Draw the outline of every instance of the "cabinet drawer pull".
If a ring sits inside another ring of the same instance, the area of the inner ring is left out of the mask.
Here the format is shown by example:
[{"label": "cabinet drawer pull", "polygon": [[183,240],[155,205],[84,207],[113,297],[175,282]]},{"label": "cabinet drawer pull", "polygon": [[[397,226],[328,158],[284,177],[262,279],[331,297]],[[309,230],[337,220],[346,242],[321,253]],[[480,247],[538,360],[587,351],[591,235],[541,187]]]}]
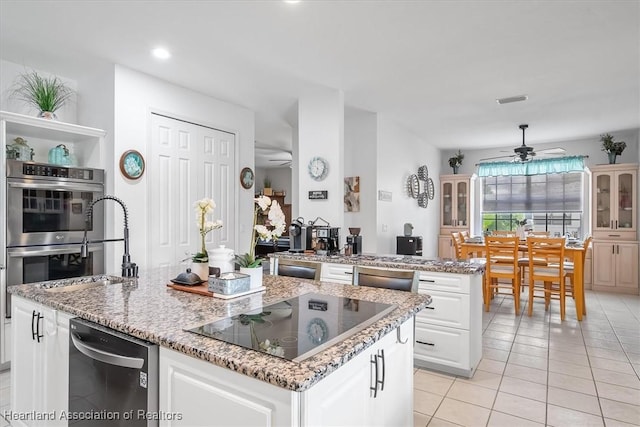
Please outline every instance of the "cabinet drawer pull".
[{"label": "cabinet drawer pull", "polygon": [[608,234],[608,237],[619,237],[622,235],[616,234]]},{"label": "cabinet drawer pull", "polygon": [[435,345],[436,344],[432,343],[416,340],[417,343],[426,345],[434,347]]},{"label": "cabinet drawer pull", "polygon": [[351,275],[354,273],[345,271],[344,274]]},{"label": "cabinet drawer pull", "polygon": [[436,282],[435,280],[427,279],[420,279],[419,282],[431,283],[435,283]]},{"label": "cabinet drawer pull", "polygon": [[379,351],[378,357],[380,361],[381,359],[382,369],[382,377],[381,381],[377,382],[381,385],[380,390],[380,391],[384,391],[385,377],[385,367],[384,348]]},{"label": "cabinet drawer pull", "polygon": [[378,384],[378,359],[377,361],[378,356],[376,355],[371,355],[371,359],[370,362],[375,372],[375,375],[373,379],[373,385],[370,385],[370,391],[373,392],[373,398],[377,398]]},{"label": "cabinet drawer pull", "polygon": [[435,307],[428,306],[426,307],[424,308],[426,309],[435,310]]}]

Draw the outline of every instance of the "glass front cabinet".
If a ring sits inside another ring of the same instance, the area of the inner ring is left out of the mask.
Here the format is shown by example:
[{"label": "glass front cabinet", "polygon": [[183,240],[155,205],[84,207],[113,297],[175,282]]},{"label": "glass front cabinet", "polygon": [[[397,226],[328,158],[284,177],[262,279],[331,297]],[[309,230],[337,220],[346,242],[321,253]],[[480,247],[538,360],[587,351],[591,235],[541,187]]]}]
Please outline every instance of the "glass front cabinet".
[{"label": "glass front cabinet", "polygon": [[470,231],[470,195],[471,175],[463,175],[455,174],[453,175],[440,175],[440,190],[441,208],[440,217],[440,230],[438,256],[444,258],[454,258],[454,253],[453,243],[451,237],[452,232]]},{"label": "glass front cabinet", "polygon": [[593,235],[594,239],[636,240],[637,220],[637,177],[638,167],[634,164],[598,165],[592,167],[592,188],[593,214],[592,219]]}]

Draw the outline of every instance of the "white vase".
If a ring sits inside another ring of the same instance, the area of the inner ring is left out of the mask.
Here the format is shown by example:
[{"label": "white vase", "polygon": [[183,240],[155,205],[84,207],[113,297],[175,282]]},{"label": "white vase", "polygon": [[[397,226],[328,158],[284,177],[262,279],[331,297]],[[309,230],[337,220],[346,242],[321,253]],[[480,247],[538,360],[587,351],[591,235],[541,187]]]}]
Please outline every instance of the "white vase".
[{"label": "white vase", "polygon": [[208,280],[209,272],[209,267],[208,262],[202,263],[196,262],[192,262],[191,267],[191,271],[199,276],[201,280],[206,281]]},{"label": "white vase", "polygon": [[525,238],[525,230],[524,226],[517,226],[516,230],[516,234],[519,239],[524,240]]},{"label": "white vase", "polygon": [[240,267],[240,273],[246,274],[250,276],[250,289],[256,289],[262,287],[263,270],[262,265],[258,267],[251,268],[247,267]]}]

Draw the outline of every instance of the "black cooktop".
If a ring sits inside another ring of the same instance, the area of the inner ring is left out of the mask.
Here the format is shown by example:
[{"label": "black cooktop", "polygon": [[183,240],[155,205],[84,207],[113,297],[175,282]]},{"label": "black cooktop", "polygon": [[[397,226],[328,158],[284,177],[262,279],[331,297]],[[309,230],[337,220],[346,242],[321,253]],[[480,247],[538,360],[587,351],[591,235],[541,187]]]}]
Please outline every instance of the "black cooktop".
[{"label": "black cooktop", "polygon": [[396,308],[396,305],[373,302],[313,293],[303,295],[278,302],[246,313],[198,326],[187,331],[213,338],[248,348],[268,353],[295,362],[299,362],[353,334],[367,327]]}]

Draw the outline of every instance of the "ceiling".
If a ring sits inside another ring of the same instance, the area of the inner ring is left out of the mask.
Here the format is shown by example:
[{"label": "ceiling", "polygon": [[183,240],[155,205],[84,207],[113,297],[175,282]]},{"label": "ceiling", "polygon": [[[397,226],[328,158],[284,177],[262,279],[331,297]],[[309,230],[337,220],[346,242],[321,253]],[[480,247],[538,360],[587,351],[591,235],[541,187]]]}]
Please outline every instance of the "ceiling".
[{"label": "ceiling", "polygon": [[[518,125],[528,122],[527,143],[559,141],[640,127],[640,2],[636,1],[332,1],[302,1],[293,5],[282,1],[51,1],[0,0],[0,58],[74,79],[97,61],[116,63],[253,110],[256,116],[256,140],[260,147],[290,150],[292,129],[296,124],[297,99],[304,90],[318,86],[343,90],[346,110],[357,109],[375,112],[402,125],[431,145],[444,149],[516,146],[522,141]],[[172,52],[172,59],[163,62],[149,56],[150,49],[162,44]],[[495,99],[526,94],[528,101],[499,105]],[[275,159],[289,154],[275,152]]]}]

